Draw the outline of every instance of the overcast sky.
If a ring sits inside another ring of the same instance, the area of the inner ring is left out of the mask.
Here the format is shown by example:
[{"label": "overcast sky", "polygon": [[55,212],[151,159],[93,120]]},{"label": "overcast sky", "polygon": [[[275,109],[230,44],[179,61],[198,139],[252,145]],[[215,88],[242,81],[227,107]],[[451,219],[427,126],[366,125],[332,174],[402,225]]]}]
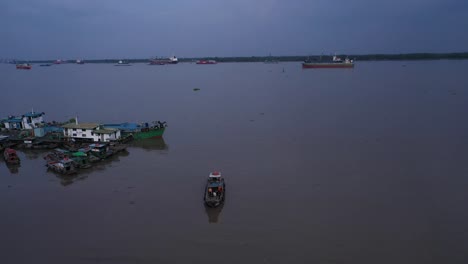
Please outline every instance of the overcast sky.
[{"label": "overcast sky", "polygon": [[141,58],[175,55],[179,57],[214,56],[265,56],[270,53],[274,55],[306,55],[337,52],[346,54],[468,51],[468,0],[249,0],[47,0],[0,0],[0,58],[35,59],[56,59]]}]

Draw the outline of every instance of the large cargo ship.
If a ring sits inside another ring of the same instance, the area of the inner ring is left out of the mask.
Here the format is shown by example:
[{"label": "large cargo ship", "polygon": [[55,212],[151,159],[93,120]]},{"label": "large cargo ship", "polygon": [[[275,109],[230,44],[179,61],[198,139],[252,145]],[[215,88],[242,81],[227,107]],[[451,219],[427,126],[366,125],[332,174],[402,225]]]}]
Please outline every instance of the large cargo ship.
[{"label": "large cargo ship", "polygon": [[32,68],[31,64],[24,63],[26,64],[18,64],[16,65],[16,69],[24,69],[28,70]]},{"label": "large cargo ship", "polygon": [[104,124],[103,127],[106,128],[112,128],[121,130],[122,135],[125,137],[131,136],[136,139],[159,138],[163,136],[166,126],[166,122],[155,121],[151,123],[140,123],[142,124],[135,123],[131,123],[125,122],[127,123],[113,124]]},{"label": "large cargo ship", "polygon": [[354,66],[354,61],[347,58],[344,60],[336,56],[333,56],[332,60],[321,60],[323,59],[313,61],[311,60],[307,60],[302,63],[302,67],[305,68],[353,68]]},{"label": "large cargo ship", "polygon": [[149,65],[160,65],[173,64],[177,64],[178,62],[178,58],[174,56],[173,56],[169,58],[159,58],[151,59],[149,63]]},{"label": "large cargo ship", "polygon": [[195,63],[197,64],[217,64],[217,61],[213,60],[200,60]]}]

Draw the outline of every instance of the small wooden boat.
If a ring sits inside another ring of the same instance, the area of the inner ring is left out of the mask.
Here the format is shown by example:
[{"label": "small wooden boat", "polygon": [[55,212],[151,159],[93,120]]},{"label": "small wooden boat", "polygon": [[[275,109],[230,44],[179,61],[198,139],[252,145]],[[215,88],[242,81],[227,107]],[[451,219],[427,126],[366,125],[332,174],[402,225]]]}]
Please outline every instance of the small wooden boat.
[{"label": "small wooden boat", "polygon": [[89,147],[91,150],[91,154],[100,159],[105,159],[109,157],[114,154],[113,150],[110,148],[108,144],[104,143],[93,143],[95,144],[90,144]]},{"label": "small wooden boat", "polygon": [[204,201],[207,206],[212,207],[216,207],[220,205],[224,202],[225,196],[225,185],[224,178],[221,177],[221,173],[219,172],[212,172],[209,176],[207,182],[205,190]]},{"label": "small wooden boat", "polygon": [[[92,165],[90,159],[89,160],[87,156],[74,156],[73,155],[72,159],[74,163],[72,164],[78,169],[87,169],[92,167]],[[73,154],[75,155],[75,153]]]},{"label": "small wooden boat", "polygon": [[[63,160],[71,159],[73,161],[72,165],[77,169],[86,169],[91,167],[91,160],[88,155],[88,154],[85,153],[80,151],[74,152],[58,148],[47,154],[44,157],[45,160],[47,160],[48,164],[59,162]],[[96,158],[93,155],[92,158]],[[99,160],[98,158],[95,159]]]},{"label": "small wooden boat", "polygon": [[70,152],[70,151],[63,149],[62,149],[57,148],[52,151],[48,153],[44,156],[44,159],[48,162],[55,162],[59,161],[63,159],[69,158]]},{"label": "small wooden boat", "polygon": [[20,160],[15,150],[10,148],[6,148],[4,151],[4,157],[5,161],[9,164],[19,164],[20,162]]},{"label": "small wooden boat", "polygon": [[65,159],[58,161],[54,161],[48,162],[46,166],[50,169],[58,173],[65,175],[73,174],[76,173],[76,169],[73,164],[74,163],[72,159],[65,158]]}]

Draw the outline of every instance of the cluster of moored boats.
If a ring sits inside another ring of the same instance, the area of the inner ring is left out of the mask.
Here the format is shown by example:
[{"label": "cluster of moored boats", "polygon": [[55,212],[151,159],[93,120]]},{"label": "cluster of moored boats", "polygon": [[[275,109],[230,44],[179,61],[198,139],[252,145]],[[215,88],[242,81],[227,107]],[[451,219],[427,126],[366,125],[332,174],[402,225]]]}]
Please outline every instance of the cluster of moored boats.
[{"label": "cluster of moored boats", "polygon": [[97,143],[86,145],[73,149],[56,149],[46,154],[44,158],[47,162],[46,166],[51,170],[65,175],[76,173],[78,170],[91,168],[93,164],[102,160],[106,159],[119,152],[126,151],[126,145],[121,144]]},{"label": "cluster of moored boats", "polygon": [[[44,159],[46,160],[46,167],[52,171],[64,175],[70,175],[78,173],[79,170],[87,169],[91,168],[93,164],[102,161],[119,152],[126,151],[126,145],[113,145],[106,143],[100,144],[91,144],[75,149],[56,149],[44,155]],[[224,203],[226,191],[226,184],[220,172],[216,171],[210,173],[205,186],[204,201],[207,206],[212,207],[217,207]],[[5,148],[3,154],[4,160],[8,165],[15,166],[20,164],[20,159],[16,151],[11,148]]]},{"label": "cluster of moored boats", "polygon": [[[64,175],[76,174],[79,170],[91,168],[96,163],[106,159],[120,152],[125,151],[127,146],[125,144],[111,143],[94,143],[74,147],[67,149],[63,149],[57,148],[44,155],[44,159],[46,160],[46,167],[52,171]],[[15,149],[9,147],[4,149],[3,156],[6,163],[11,166],[20,165],[20,159]]]},{"label": "cluster of moored boats", "polygon": [[[334,55],[331,60],[324,60],[320,59],[318,60],[314,60],[306,59],[302,64],[302,68],[306,69],[309,68],[354,68],[354,61],[348,58],[344,59],[344,60]],[[151,59],[148,65],[160,65],[177,64],[178,60],[175,56],[167,59]],[[200,60],[195,62],[197,64],[206,65],[213,64],[217,64],[217,61],[213,60]],[[18,69],[24,69],[29,70],[33,68],[31,64],[26,63],[24,64],[17,64],[16,67]],[[119,60],[114,66],[132,66],[132,64],[128,61],[123,60]],[[270,64],[276,64],[279,62],[275,60],[267,60],[263,63]],[[42,64],[39,66],[51,66],[51,64]],[[76,63],[79,64],[84,64],[83,60]]]},{"label": "cluster of moored boats", "polygon": [[[105,143],[103,144],[91,144],[74,150],[60,149],[55,149],[43,156],[46,161],[46,167],[50,170],[63,175],[70,175],[75,174],[80,170],[91,168],[93,164],[108,158],[113,155],[121,151],[126,151],[126,145],[112,145]],[[226,191],[226,184],[220,172],[216,171],[210,173],[205,186],[204,201],[207,206],[212,207],[217,207],[224,203]],[[3,154],[6,164],[14,166],[20,164],[20,159],[16,151],[11,148],[5,148]]]},{"label": "cluster of moored boats", "polygon": [[[165,58],[155,58],[149,59],[148,65],[162,65],[177,64],[179,61],[177,57],[175,56],[171,56],[173,57]],[[16,69],[24,69],[28,70],[32,69],[32,65],[29,63],[22,63],[20,64],[16,64]],[[117,66],[132,66],[132,64],[127,60],[120,60],[115,64],[113,65]],[[195,63],[204,65],[209,64],[217,64],[217,61],[213,60],[199,60]],[[41,67],[51,66],[54,64],[65,64],[66,62],[61,60],[57,60],[52,63],[53,64],[50,63],[40,64]],[[85,64],[85,61],[79,59],[74,62],[77,64]]]},{"label": "cluster of moored boats", "polygon": [[[347,58],[343,59],[335,55],[331,57],[321,56],[317,59],[312,60],[307,58],[302,64],[302,68],[354,68],[354,60]],[[161,65],[176,64],[179,62],[177,57],[173,56],[168,58],[158,58],[150,59],[148,65]],[[198,64],[205,65],[210,64],[217,64],[217,61],[213,60],[199,60],[195,62]],[[131,66],[130,62],[125,60],[119,60],[114,66]],[[25,63],[27,64],[17,64],[16,67],[18,69],[31,69],[33,65]],[[273,60],[271,57],[263,62],[267,64],[278,63],[278,60]],[[84,60],[77,60],[75,64],[84,64]],[[64,62],[58,60],[53,63],[56,64],[60,64]],[[42,64],[39,66],[51,66],[51,64]]]},{"label": "cluster of moored boats", "polygon": [[[163,65],[178,64],[178,58],[174,56],[167,58],[156,58],[150,59],[148,65]],[[196,60],[196,64],[200,64],[204,65],[209,64],[217,64],[217,61],[213,60],[198,60],[197,62]],[[119,60],[115,66],[131,66],[130,62],[123,60]]]}]

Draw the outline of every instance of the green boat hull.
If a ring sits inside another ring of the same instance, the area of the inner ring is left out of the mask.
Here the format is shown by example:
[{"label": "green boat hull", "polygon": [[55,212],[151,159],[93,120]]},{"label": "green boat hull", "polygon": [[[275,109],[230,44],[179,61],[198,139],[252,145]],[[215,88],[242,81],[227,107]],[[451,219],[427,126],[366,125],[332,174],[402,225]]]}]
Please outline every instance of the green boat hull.
[{"label": "green boat hull", "polygon": [[135,132],[132,133],[134,139],[136,140],[152,138],[160,138],[163,136],[165,129],[166,128],[162,128],[158,129],[149,129],[145,131]]}]

